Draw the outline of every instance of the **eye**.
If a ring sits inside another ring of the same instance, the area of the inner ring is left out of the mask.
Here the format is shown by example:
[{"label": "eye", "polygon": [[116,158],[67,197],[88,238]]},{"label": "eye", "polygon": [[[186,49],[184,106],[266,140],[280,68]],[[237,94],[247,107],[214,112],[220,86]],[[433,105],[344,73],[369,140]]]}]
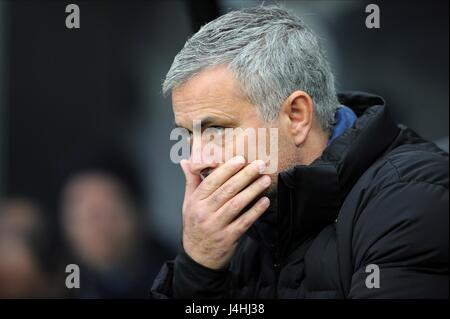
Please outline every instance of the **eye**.
[{"label": "eye", "polygon": [[214,130],[214,134],[218,137],[221,137],[225,135],[225,127],[221,126],[211,126],[208,128],[210,128]]},{"label": "eye", "polygon": [[208,128],[211,128],[219,131],[223,131],[225,128],[226,127],[220,126],[211,126]]}]

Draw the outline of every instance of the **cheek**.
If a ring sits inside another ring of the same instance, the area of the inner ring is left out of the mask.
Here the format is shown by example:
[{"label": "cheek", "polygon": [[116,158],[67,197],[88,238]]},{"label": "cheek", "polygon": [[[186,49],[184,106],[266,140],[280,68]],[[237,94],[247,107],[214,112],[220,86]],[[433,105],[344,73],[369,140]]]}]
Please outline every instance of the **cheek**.
[{"label": "cheek", "polygon": [[277,172],[280,172],[288,168],[294,164],[295,160],[295,154],[298,150],[290,140],[288,135],[287,137],[281,129],[278,134],[279,134],[277,144],[278,145],[277,156],[276,158],[278,162],[277,168]]},{"label": "cheek", "polygon": [[280,148],[280,142],[279,129],[275,127],[270,128],[266,128],[258,130],[257,139],[257,158],[264,161],[267,164],[266,173],[270,175],[278,173],[279,163],[279,157],[282,156],[281,152],[282,148]]},{"label": "cheek", "polygon": [[298,153],[301,151],[297,148],[291,143],[287,143],[286,141],[282,141],[281,143],[280,141],[280,148],[279,167],[279,171],[282,171],[292,167],[293,166],[297,164]]}]

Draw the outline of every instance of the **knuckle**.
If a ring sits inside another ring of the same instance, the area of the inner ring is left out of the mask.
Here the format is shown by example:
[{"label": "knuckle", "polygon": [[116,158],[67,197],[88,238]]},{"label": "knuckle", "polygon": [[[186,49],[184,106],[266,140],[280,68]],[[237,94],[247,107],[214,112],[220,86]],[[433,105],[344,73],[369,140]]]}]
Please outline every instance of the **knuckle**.
[{"label": "knuckle", "polygon": [[242,236],[246,231],[248,229],[244,227],[244,223],[242,222],[240,222],[240,223],[236,225],[235,232],[235,236],[238,237]]},{"label": "knuckle", "polygon": [[[204,213],[204,212],[200,210],[195,213],[196,219],[200,224],[206,223],[204,222],[207,220],[208,215]],[[208,227],[205,228],[208,229]]]},{"label": "knuckle", "polygon": [[220,204],[221,200],[221,196],[220,193],[213,193],[209,198],[210,202],[214,204]]},{"label": "knuckle", "polygon": [[244,219],[241,224],[240,226],[243,232],[244,230],[244,232],[252,225],[252,221],[248,219]]},{"label": "knuckle", "polygon": [[183,206],[183,211],[184,213],[189,215],[193,214],[198,210],[197,206],[196,201],[190,200],[192,199],[188,199],[184,201]]},{"label": "knuckle", "polygon": [[238,200],[236,199],[231,199],[228,203],[230,209],[234,211],[236,211],[240,209],[240,205]]},{"label": "knuckle", "polygon": [[233,241],[228,238],[227,238],[225,239],[224,239],[222,243],[222,246],[227,252],[233,244]]},{"label": "knuckle", "polygon": [[224,237],[224,243],[223,241],[224,246],[227,246],[229,243],[230,239],[234,238],[233,237],[233,233],[230,230],[226,229],[223,230],[224,235],[225,239]]},{"label": "knuckle", "polygon": [[209,191],[209,190],[213,190],[217,187],[216,183],[213,179],[209,179],[207,178],[203,181],[204,185],[204,188]]},{"label": "knuckle", "polygon": [[226,231],[224,240],[222,244],[224,248],[228,251],[233,248],[233,247],[236,243],[236,242],[239,237],[238,235],[231,231]]},{"label": "knuckle", "polygon": [[252,217],[252,219],[256,219],[258,215],[259,216],[264,210],[264,208],[263,204],[258,203],[260,204],[256,205],[251,209],[251,213],[250,213]]},{"label": "knuckle", "polygon": [[223,186],[222,191],[223,193],[227,195],[231,195],[235,193],[235,186],[230,184],[227,184]]},{"label": "knuckle", "polygon": [[226,234],[223,232],[217,232],[214,237],[213,239],[216,244],[220,244],[221,245],[225,242],[226,238]]},{"label": "knuckle", "polygon": [[183,211],[184,217],[186,220],[190,225],[194,225],[197,227],[202,227],[202,225],[206,220],[207,214],[205,214],[202,210],[194,209],[187,209]]}]

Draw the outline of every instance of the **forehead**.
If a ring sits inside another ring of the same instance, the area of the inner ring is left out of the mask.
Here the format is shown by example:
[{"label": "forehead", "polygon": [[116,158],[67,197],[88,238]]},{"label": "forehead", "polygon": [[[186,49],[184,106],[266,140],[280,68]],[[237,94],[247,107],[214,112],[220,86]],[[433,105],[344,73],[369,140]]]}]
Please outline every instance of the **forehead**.
[{"label": "forehead", "polygon": [[96,194],[107,194],[116,195],[122,192],[123,187],[120,181],[113,177],[101,172],[91,171],[93,172],[87,171],[89,172],[83,172],[76,175],[69,180],[66,187],[65,186],[64,194],[69,197],[72,196],[91,195]]},{"label": "forehead", "polygon": [[185,126],[190,122],[207,117],[220,118],[227,120],[239,120],[249,112],[256,112],[255,108],[241,92],[239,88],[239,84],[230,70],[224,66],[221,66],[202,71],[190,79],[184,84],[174,89],[172,93],[172,101],[175,118],[175,122],[180,125]]}]

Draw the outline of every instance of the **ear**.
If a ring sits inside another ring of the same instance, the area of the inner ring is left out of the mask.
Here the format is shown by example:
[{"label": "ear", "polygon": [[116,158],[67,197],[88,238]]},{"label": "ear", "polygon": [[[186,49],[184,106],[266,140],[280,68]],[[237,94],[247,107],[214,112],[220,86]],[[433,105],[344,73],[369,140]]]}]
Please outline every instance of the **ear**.
[{"label": "ear", "polygon": [[305,91],[295,91],[284,101],[281,108],[280,117],[281,117],[286,130],[292,137],[292,139],[297,147],[301,145],[305,140],[312,127],[314,112],[312,99]]}]

